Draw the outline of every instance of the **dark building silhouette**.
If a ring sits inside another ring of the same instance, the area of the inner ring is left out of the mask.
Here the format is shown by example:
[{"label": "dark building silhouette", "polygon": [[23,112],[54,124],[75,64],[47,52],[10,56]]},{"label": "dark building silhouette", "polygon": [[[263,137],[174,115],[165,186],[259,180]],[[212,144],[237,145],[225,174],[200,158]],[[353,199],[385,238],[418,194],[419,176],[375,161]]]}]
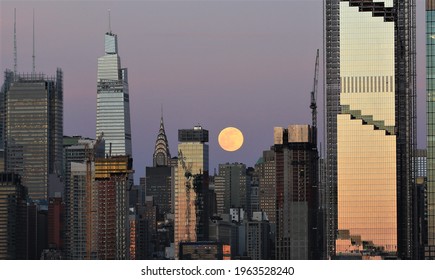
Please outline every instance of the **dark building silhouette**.
[{"label": "dark building silhouette", "polygon": [[276,259],[316,259],[320,258],[317,236],[319,235],[317,223],[318,207],[318,182],[317,178],[318,174],[318,155],[314,135],[315,129],[308,125],[290,125],[287,129],[276,127],[274,132],[275,146],[274,144],[275,158],[276,186]]},{"label": "dark building silhouette", "polygon": [[208,241],[200,241],[196,242],[181,242],[180,245],[179,260],[218,260],[231,259],[231,254],[229,245],[224,245],[220,242]]},{"label": "dark building silhouette", "polygon": [[0,259],[7,260],[23,260],[28,258],[27,251],[27,190],[21,183],[19,175],[11,173],[5,173],[1,172],[0,175]]},{"label": "dark building silhouette", "polygon": [[54,250],[61,252],[64,250],[65,240],[65,236],[64,232],[65,228],[65,204],[60,194],[56,197],[50,197],[48,204],[48,248]]}]

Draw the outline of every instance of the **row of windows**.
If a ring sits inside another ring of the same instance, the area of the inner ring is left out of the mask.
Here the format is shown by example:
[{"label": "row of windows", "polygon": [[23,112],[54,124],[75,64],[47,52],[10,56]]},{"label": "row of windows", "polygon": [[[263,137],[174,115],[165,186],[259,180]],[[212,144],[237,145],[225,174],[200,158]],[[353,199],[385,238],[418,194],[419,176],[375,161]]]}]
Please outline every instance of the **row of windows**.
[{"label": "row of windows", "polygon": [[365,76],[361,77],[341,77],[341,88],[343,93],[352,93],[373,92],[394,92],[394,83],[393,76]]}]

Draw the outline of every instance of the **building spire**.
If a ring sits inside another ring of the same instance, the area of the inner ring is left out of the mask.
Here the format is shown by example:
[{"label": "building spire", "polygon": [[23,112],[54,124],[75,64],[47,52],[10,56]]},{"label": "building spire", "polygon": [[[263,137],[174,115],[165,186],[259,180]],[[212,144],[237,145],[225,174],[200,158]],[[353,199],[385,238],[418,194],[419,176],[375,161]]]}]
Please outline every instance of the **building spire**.
[{"label": "building spire", "polygon": [[161,116],[159,133],[158,133],[155,145],[155,150],[153,156],[153,165],[154,167],[159,166],[169,166],[171,157],[170,153],[167,138],[164,127],[163,112],[163,106],[162,104],[161,111]]},{"label": "building spire", "polygon": [[110,35],[112,33],[111,26],[111,11],[112,10],[108,9],[108,17],[109,31]]},{"label": "building spire", "polygon": [[32,62],[33,62],[32,65],[32,73],[34,76],[35,72],[35,17],[34,8],[33,10],[33,47]]},{"label": "building spire", "polygon": [[18,74],[17,73],[17,46],[16,29],[16,8],[14,8],[14,75]]}]

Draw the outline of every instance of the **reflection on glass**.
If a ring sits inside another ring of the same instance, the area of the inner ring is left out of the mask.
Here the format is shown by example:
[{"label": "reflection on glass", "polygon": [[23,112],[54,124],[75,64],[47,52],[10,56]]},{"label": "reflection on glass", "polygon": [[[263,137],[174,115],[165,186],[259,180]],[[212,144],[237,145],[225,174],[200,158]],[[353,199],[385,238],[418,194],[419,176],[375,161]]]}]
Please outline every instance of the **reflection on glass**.
[{"label": "reflection on glass", "polygon": [[337,170],[338,236],[336,242],[336,253],[370,252],[373,256],[385,251],[395,255],[397,248],[396,167],[395,105],[394,64],[394,22],[384,21],[384,17],[374,17],[372,12],[359,11],[358,7],[350,6],[349,1],[342,1],[340,5],[340,77],[341,83],[340,102],[343,112],[337,116]]}]

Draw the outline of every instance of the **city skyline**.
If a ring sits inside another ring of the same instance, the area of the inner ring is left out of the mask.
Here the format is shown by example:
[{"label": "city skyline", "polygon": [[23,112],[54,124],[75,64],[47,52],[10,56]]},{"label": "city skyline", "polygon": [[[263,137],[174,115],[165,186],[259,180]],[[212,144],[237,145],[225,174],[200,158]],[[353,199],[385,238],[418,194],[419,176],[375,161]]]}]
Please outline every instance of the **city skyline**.
[{"label": "city skyline", "polygon": [[[0,231],[8,232],[1,241],[0,255],[6,259],[169,259],[260,259],[291,260],[324,259],[433,259],[433,151],[431,18],[435,0],[337,0],[309,1],[197,0],[57,2],[36,1],[9,1],[0,5],[0,42],[4,80],[0,98],[0,185],[2,193]],[[219,133],[229,128],[241,129],[243,146],[228,153]],[[28,11],[22,19],[32,39],[21,43],[20,10]],[[14,232],[26,227],[25,234],[14,239]],[[416,24],[426,21],[427,29],[416,28]],[[28,52],[29,56],[21,67],[21,57]],[[24,238],[22,249],[13,243]],[[13,49],[10,61],[7,49]],[[28,61],[33,66],[26,72]],[[12,24],[6,19],[12,15]]]},{"label": "city skyline", "polygon": [[[272,133],[273,127],[291,124],[306,124],[310,122],[309,98],[314,71],[315,50],[322,47],[322,1],[288,1],[267,3],[247,1],[206,2],[202,3],[186,1],[166,2],[143,1],[131,2],[118,1],[112,2],[98,1],[89,3],[66,1],[58,3],[38,1],[2,1],[1,41],[2,69],[13,68],[13,8],[17,7],[18,72],[31,72],[31,8],[35,6],[36,72],[52,73],[57,66],[64,70],[65,120],[64,135],[82,135],[86,137],[95,137],[96,91],[96,62],[104,50],[101,42],[108,29],[108,19],[107,10],[111,8],[112,30],[119,36],[122,64],[129,68],[129,75],[135,178],[144,177],[145,166],[152,166],[152,156],[155,140],[155,133],[159,125],[160,108],[163,104],[165,124],[170,150],[176,150],[178,129],[199,124],[210,129],[210,172],[223,162],[242,162],[252,167],[263,152],[273,144]],[[229,153],[220,149],[217,142],[218,132],[228,126],[237,126],[245,136],[244,146],[237,152]],[[424,76],[419,69],[417,86],[418,106],[418,147],[425,146],[425,91]],[[424,19],[424,1],[417,1],[417,24],[424,27]],[[43,15],[53,10],[55,18],[59,17],[60,28],[53,26]],[[61,39],[47,45],[42,38],[48,32]],[[416,38],[419,56],[424,56],[424,41],[421,36]],[[323,108],[321,78],[319,82],[318,108]],[[319,135],[323,133],[322,110],[319,110]],[[301,15],[310,11],[313,16],[310,21]],[[424,62],[420,59],[416,68],[424,70]],[[319,141],[324,148],[323,138],[319,136]],[[302,20],[303,27],[294,24]],[[274,100],[288,100],[278,103]],[[80,28],[87,23],[88,28]]]}]

